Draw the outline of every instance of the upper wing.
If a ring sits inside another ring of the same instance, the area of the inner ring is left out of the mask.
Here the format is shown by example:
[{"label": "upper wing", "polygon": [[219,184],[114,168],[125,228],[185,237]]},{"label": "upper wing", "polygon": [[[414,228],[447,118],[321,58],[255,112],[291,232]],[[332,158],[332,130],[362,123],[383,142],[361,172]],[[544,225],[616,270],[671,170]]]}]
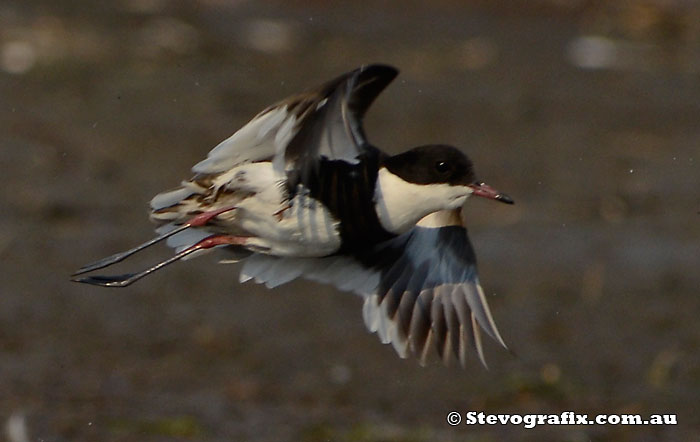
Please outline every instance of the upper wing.
[{"label": "upper wing", "polygon": [[481,337],[482,329],[501,345],[505,345],[497,329],[478,279],[474,252],[457,211],[445,211],[427,216],[409,232],[381,244],[361,257],[333,256],[320,260],[279,258],[255,254],[247,260],[241,273],[241,281],[253,278],[272,287],[300,276],[321,282],[332,284],[343,290],[354,291],[364,295],[363,317],[369,330],[378,333],[383,343],[391,343],[401,357],[407,357],[409,353],[416,355],[424,363],[432,346],[446,363],[455,355],[463,366],[466,362],[467,348],[473,346],[485,366]]},{"label": "upper wing", "polygon": [[383,65],[368,65],[345,74],[314,90],[291,97],[264,110],[238,131],[214,148],[205,159],[193,167],[194,173],[209,174],[221,173],[241,163],[272,159],[278,170],[287,172],[294,170],[296,180],[304,182],[313,174],[321,158],[338,159],[354,163],[358,156],[370,149],[361,124],[362,118],[375,98],[399,73],[395,68]]}]

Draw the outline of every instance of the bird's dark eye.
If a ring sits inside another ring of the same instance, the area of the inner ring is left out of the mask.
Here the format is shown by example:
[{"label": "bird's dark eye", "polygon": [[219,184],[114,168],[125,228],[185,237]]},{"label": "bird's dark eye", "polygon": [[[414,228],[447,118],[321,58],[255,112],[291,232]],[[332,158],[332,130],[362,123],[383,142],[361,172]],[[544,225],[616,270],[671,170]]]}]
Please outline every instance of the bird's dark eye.
[{"label": "bird's dark eye", "polygon": [[445,174],[449,172],[450,171],[450,167],[448,163],[444,161],[437,161],[435,164],[435,168],[437,172],[441,174]]}]

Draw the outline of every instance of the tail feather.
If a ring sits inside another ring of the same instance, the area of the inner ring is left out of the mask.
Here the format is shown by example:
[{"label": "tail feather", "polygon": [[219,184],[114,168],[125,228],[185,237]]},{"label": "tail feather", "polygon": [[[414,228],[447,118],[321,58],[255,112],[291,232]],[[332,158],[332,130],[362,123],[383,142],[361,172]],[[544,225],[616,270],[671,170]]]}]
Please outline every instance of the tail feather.
[{"label": "tail feather", "polygon": [[183,222],[195,215],[213,209],[212,205],[208,200],[212,192],[211,187],[207,187],[205,183],[193,179],[190,181],[183,181],[180,187],[157,194],[150,202],[151,211],[150,216],[151,221],[161,225]]},{"label": "tail feather", "polygon": [[153,211],[159,211],[176,205],[190,197],[197,194],[205,194],[207,190],[195,181],[183,181],[180,187],[159,193],[150,202],[150,206]]}]

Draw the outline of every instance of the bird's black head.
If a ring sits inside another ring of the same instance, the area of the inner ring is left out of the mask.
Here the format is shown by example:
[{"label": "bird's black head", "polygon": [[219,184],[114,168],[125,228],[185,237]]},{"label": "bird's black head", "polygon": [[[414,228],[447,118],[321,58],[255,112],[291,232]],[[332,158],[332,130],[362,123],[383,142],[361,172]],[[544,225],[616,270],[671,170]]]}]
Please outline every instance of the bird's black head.
[{"label": "bird's black head", "polygon": [[457,148],[447,145],[428,145],[416,147],[404,153],[384,159],[384,165],[388,171],[407,182],[420,185],[441,184],[446,184],[454,189],[468,187],[471,194],[509,204],[513,204],[513,200],[508,195],[498,191],[476,179],[471,160]]},{"label": "bird's black head", "polygon": [[406,152],[388,158],[384,161],[384,165],[390,172],[408,182],[416,184],[434,184],[445,183],[451,185],[470,185],[476,182],[472,163],[466,155],[456,148],[448,145],[427,145],[416,147]]}]

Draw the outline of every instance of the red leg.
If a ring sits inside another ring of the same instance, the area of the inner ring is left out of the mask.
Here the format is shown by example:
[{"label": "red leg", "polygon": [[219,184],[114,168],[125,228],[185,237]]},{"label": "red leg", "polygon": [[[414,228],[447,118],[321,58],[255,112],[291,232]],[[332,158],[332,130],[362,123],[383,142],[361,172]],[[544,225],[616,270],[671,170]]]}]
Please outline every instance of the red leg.
[{"label": "red leg", "polygon": [[221,245],[244,245],[249,237],[243,237],[227,235],[214,235],[208,237],[201,240],[197,243],[191,246],[187,249],[185,251],[192,249],[194,250],[199,249],[206,249]]},{"label": "red leg", "polygon": [[184,224],[193,227],[200,227],[207,224],[211,219],[221,214],[235,209],[237,207],[229,207],[225,208],[209,211],[204,212],[195,216]]}]

